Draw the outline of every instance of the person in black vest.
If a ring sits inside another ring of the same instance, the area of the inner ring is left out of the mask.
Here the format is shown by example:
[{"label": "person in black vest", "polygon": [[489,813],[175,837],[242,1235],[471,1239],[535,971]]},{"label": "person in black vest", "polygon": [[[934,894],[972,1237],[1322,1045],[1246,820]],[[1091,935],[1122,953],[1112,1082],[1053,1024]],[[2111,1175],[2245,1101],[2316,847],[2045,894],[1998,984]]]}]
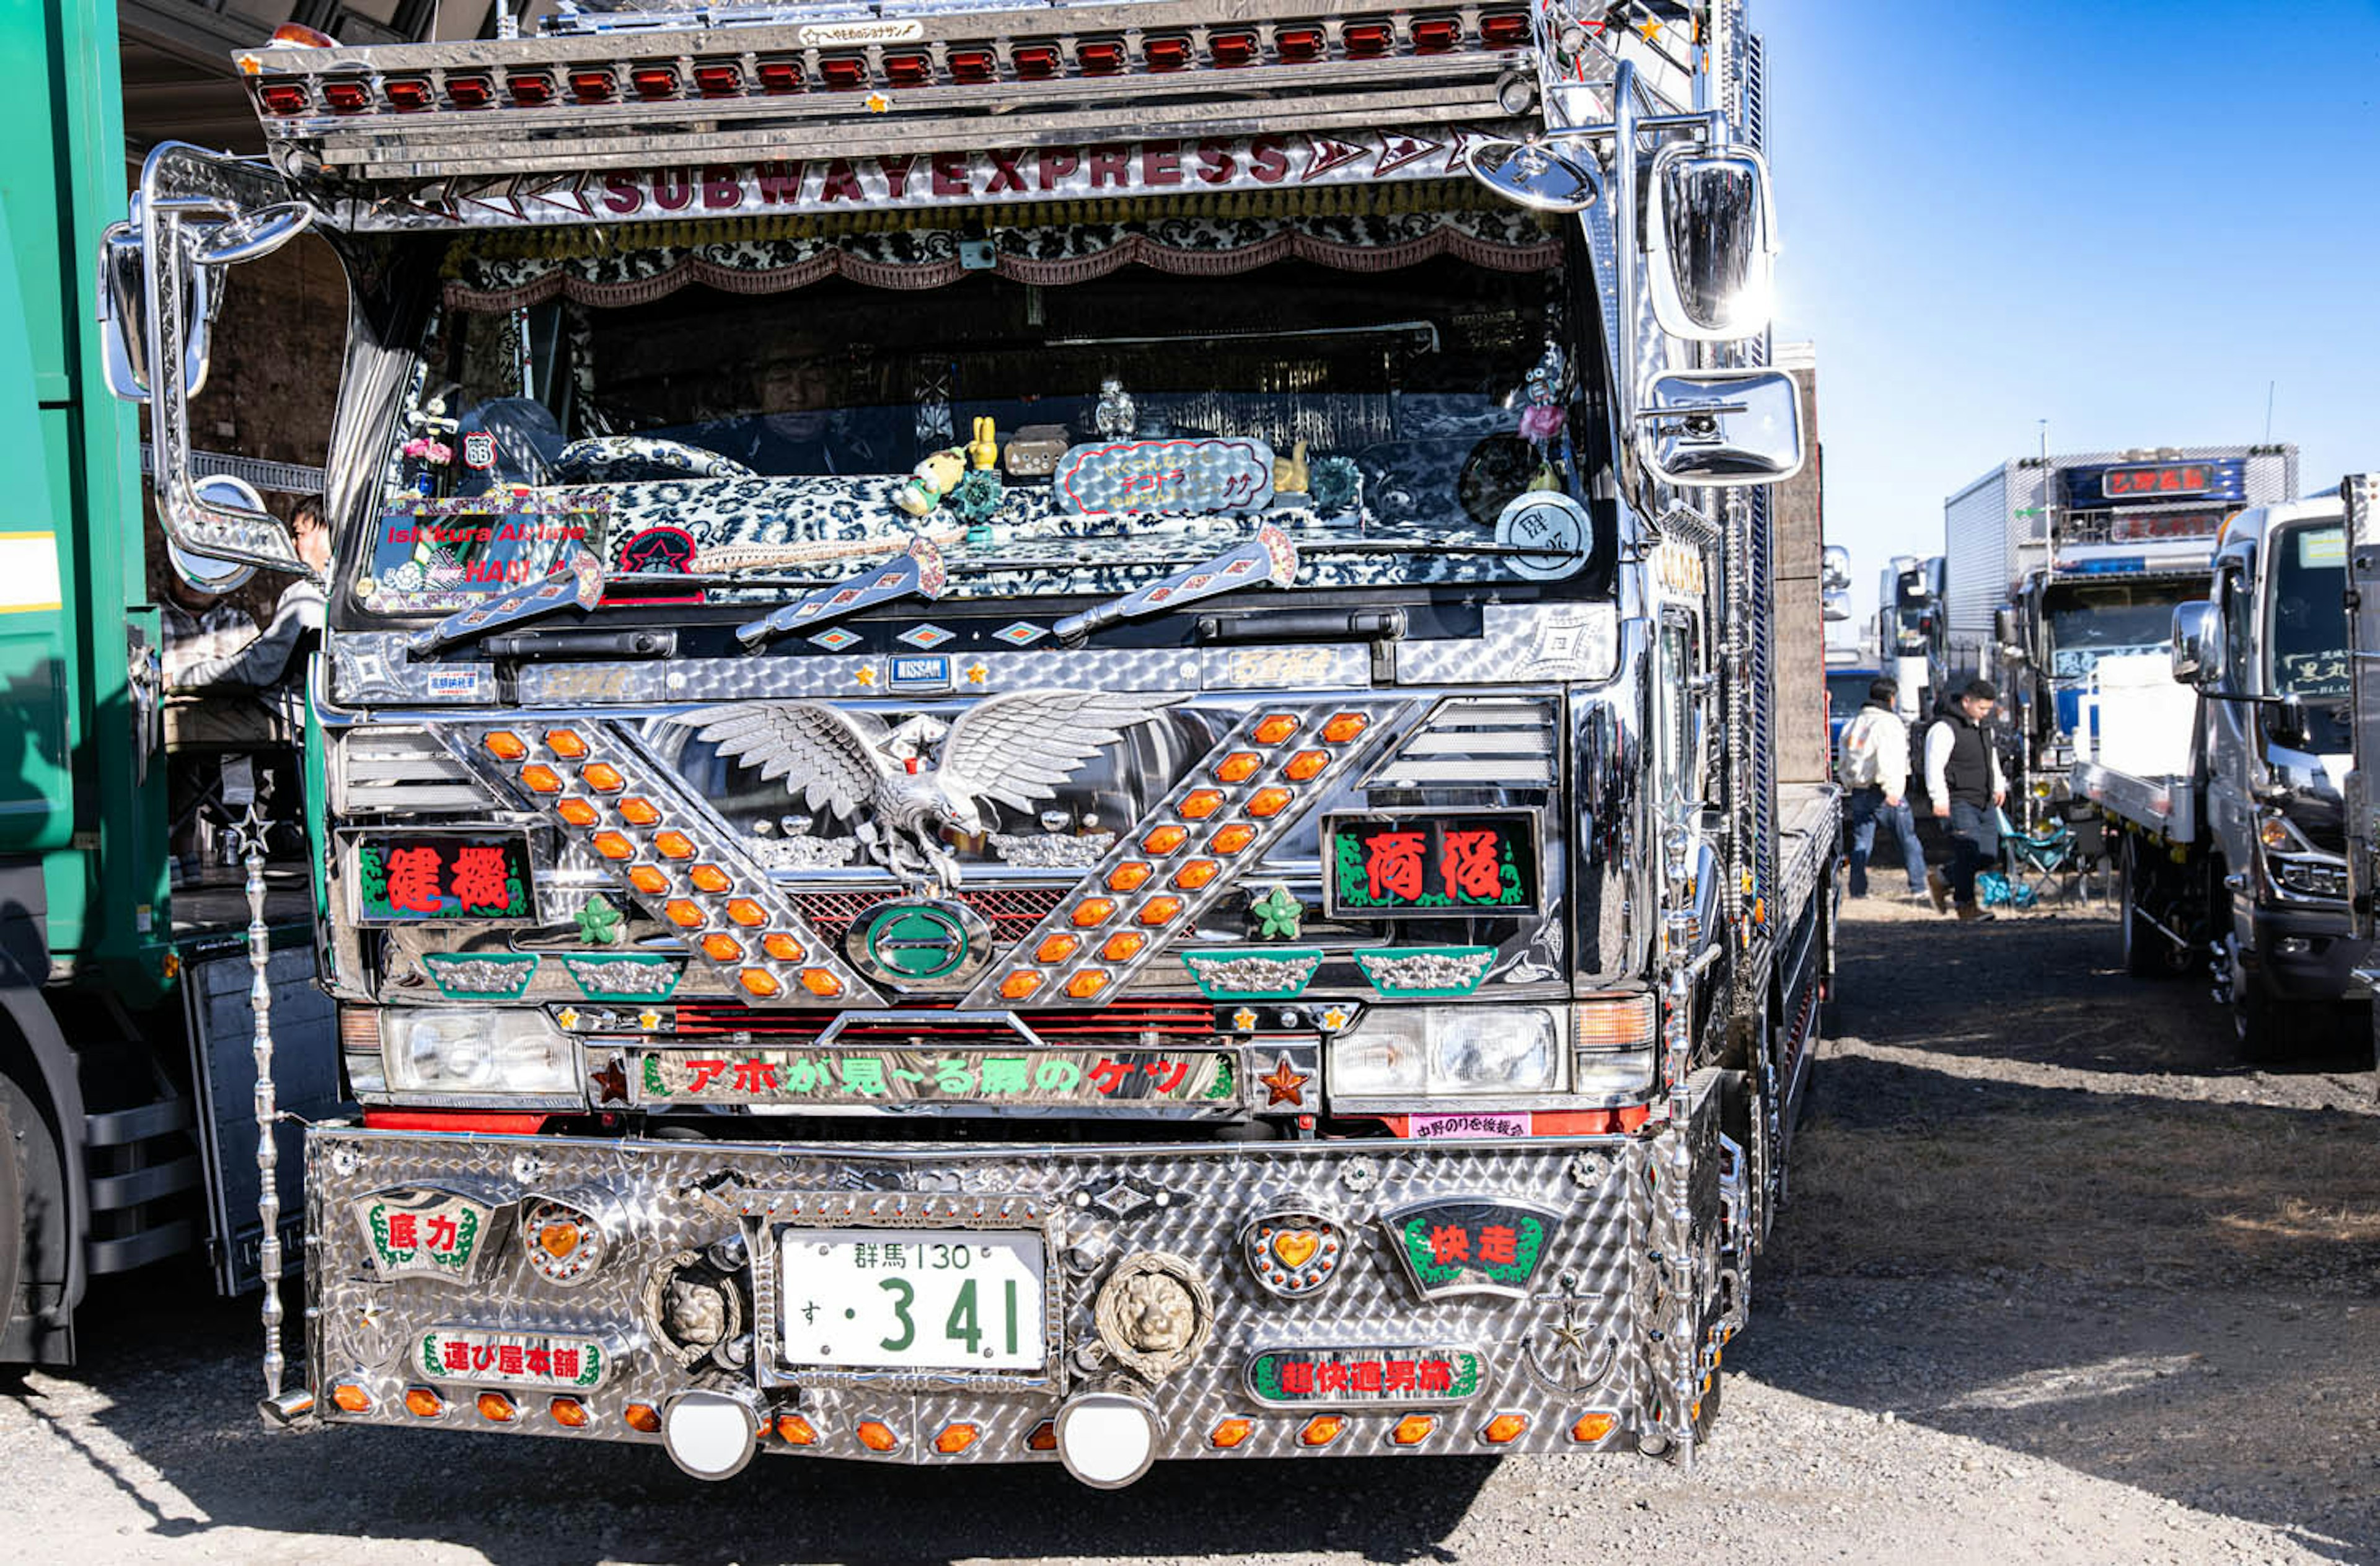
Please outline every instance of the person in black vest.
[{"label": "person in black vest", "polygon": [[1928,870],[1927,887],[1938,912],[1955,911],[1961,921],[1986,921],[1994,917],[1976,906],[1974,879],[1979,868],[1998,859],[1998,811],[2005,800],[2005,782],[1988,724],[1998,697],[1992,683],[1978,678],[1944,703],[1937,720],[1927,731],[1924,752],[1925,774],[1935,816],[1947,821],[1954,851],[1947,882],[1939,871]]}]

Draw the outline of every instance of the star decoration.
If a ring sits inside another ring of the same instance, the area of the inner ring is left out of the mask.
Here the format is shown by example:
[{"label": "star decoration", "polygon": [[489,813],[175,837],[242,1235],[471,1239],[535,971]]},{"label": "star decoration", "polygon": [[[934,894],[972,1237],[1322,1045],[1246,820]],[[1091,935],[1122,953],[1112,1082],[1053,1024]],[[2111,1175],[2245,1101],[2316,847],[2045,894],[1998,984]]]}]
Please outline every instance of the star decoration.
[{"label": "star decoration", "polygon": [[638,1016],[638,1024],[640,1028],[648,1032],[658,1031],[662,1025],[662,1019],[659,1011],[648,1010],[639,1013]]},{"label": "star decoration", "polygon": [[1323,1011],[1320,1019],[1324,1027],[1332,1032],[1343,1030],[1352,1020],[1350,1013],[1342,1007],[1333,1006]]},{"label": "star decoration", "polygon": [[1249,911],[1257,922],[1257,939],[1298,940],[1304,910],[1303,904],[1290,893],[1285,884],[1276,883],[1265,897],[1250,904]]},{"label": "star decoration", "polygon": [[1268,1089],[1268,1107],[1287,1104],[1295,1107],[1304,1107],[1304,1086],[1310,1079],[1310,1074],[1295,1073],[1286,1055],[1280,1057],[1273,1072],[1257,1078]]},{"label": "star decoration", "polygon": [[554,1014],[556,1022],[565,1029],[576,1029],[581,1015],[575,1007],[565,1006]]},{"label": "star decoration", "polygon": [[864,106],[872,114],[881,114],[887,112],[891,106],[889,98],[880,92],[873,92],[864,101]]},{"label": "star decoration", "polygon": [[1232,1014],[1231,1023],[1234,1030],[1242,1032],[1253,1032],[1257,1023],[1257,1014],[1251,1010],[1244,1007],[1237,1010]]},{"label": "star decoration", "polygon": [[587,945],[611,945],[618,941],[624,920],[621,911],[606,897],[599,893],[588,899],[574,917],[582,941]]},{"label": "star decoration", "polygon": [[967,667],[965,672],[965,678],[970,685],[981,686],[987,683],[989,673],[988,665],[978,662]]},{"label": "star decoration", "polygon": [[261,812],[256,801],[251,797],[240,819],[234,825],[236,848],[243,859],[262,856],[270,823]]},{"label": "star decoration", "polygon": [[600,1102],[625,1102],[627,1099],[627,1083],[625,1072],[619,1060],[615,1058],[603,1068],[590,1074],[590,1083],[597,1090]]},{"label": "star decoration", "polygon": [[857,683],[863,686],[872,686],[876,684],[878,674],[875,666],[871,663],[863,665],[855,672],[855,677]]}]

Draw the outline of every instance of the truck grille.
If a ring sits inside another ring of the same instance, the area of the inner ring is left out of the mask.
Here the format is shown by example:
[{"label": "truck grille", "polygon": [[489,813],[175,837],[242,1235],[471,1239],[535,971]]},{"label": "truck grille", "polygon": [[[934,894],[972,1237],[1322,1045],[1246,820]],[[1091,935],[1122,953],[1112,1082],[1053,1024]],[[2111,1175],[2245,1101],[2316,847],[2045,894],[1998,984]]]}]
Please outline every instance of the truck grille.
[{"label": "truck grille", "polygon": [[[1216,1031],[1213,1009],[1203,1002],[1157,1000],[1122,1002],[1091,1012],[1022,1012],[1021,1018],[1036,1035],[1052,1043],[1069,1039],[1130,1038],[1152,1033],[1170,1039],[1204,1038]],[[816,1038],[833,1018],[825,1013],[748,1008],[733,1002],[687,1002],[675,1007],[675,1033],[679,1038],[742,1034],[777,1038]],[[973,1039],[989,1048],[1014,1048],[1017,1037],[1007,1028],[954,1019],[937,1020],[937,1010],[921,1008],[894,1019],[854,1021],[842,1031],[838,1043],[883,1045],[925,1037],[944,1047],[959,1047]]]},{"label": "truck grille", "polygon": [[332,771],[334,811],[340,814],[430,811],[485,810],[494,802],[473,780],[468,767],[423,730],[394,727],[368,727],[350,731],[337,740]]},{"label": "truck grille", "polygon": [[[1071,888],[1062,885],[1002,888],[961,888],[947,899],[966,905],[990,922],[995,932],[1011,939],[1023,935],[1067,897]],[[887,900],[888,893],[880,890],[798,892],[792,898],[805,920],[822,934],[836,937]]]}]

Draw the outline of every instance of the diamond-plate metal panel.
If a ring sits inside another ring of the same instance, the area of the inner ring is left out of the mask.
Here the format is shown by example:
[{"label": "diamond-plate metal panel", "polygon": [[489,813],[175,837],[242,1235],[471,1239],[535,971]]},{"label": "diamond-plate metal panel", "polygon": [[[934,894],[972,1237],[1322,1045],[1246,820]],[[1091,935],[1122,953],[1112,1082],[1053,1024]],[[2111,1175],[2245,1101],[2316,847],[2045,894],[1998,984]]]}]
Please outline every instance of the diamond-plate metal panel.
[{"label": "diamond-plate metal panel", "polygon": [[[903,1463],[1049,1461],[1026,1443],[1067,1394],[1120,1375],[1099,1349],[1093,1306],[1100,1284],[1124,1257],[1160,1251],[1186,1260],[1213,1298],[1212,1341],[1188,1366],[1156,1384],[1162,1456],[1397,1455],[1387,1435],[1406,1409],[1391,1402],[1268,1408],[1245,1390],[1245,1360],[1263,1348],[1440,1343],[1475,1349],[1486,1360],[1485,1384],[1467,1404],[1438,1409],[1439,1431],[1417,1451],[1572,1451],[1633,1444],[1657,1399],[1688,1383],[1705,1359],[1690,1350],[1718,1294],[1711,1258],[1722,1227],[1714,1151],[1674,1131],[1648,1138],[1421,1146],[1400,1142],[980,1149],[444,1136],[322,1127],[308,1134],[310,1365],[318,1391],[352,1382],[372,1400],[359,1415],[320,1402],[332,1420],[649,1441],[623,1422],[629,1402],[657,1405],[698,1379],[763,1390],[776,1411],[798,1410],[820,1437],[809,1454]],[[745,1323],[779,1284],[751,1272],[777,1222],[823,1228],[859,1222],[929,1230],[984,1223],[1044,1227],[1054,1244],[1049,1275],[1062,1348],[1040,1388],[936,1389],[907,1374],[763,1375],[748,1356],[687,1369],[651,1340],[638,1303],[651,1269],[681,1251],[731,1256]],[[592,1275],[560,1285],[528,1266],[516,1223],[478,1289],[433,1278],[374,1279],[352,1203],[399,1184],[468,1191],[511,1213],[533,1194],[559,1194],[607,1218],[605,1259]],[[1460,1196],[1530,1201],[1557,1214],[1527,1298],[1472,1295],[1427,1305],[1416,1297],[1378,1220],[1406,1204]],[[409,1353],[431,1327],[589,1337],[613,1348],[612,1374],[585,1398],[592,1418],[583,1430],[561,1428],[531,1396],[516,1424],[492,1426],[474,1413],[469,1377],[429,1378]],[[1277,1298],[1246,1272],[1238,1234],[1251,1218],[1286,1208],[1330,1213],[1350,1240],[1340,1284],[1313,1297]],[[1296,1435],[1313,1412],[1348,1414],[1351,1428],[1328,1448],[1304,1448]],[[1208,1445],[1208,1432],[1225,1416],[1252,1420],[1252,1438],[1226,1454]],[[936,1452],[931,1438],[953,1421],[977,1425],[979,1439],[957,1455]],[[885,1420],[900,1439],[892,1452],[869,1452],[854,1433],[866,1418]],[[427,1420],[404,1412],[407,1387],[436,1385],[445,1411]],[[1488,1449],[1478,1432],[1504,1412],[1528,1421],[1509,1447]],[[1617,1415],[1611,1436],[1575,1443],[1569,1429],[1590,1411]],[[1709,1141],[1707,1111],[1690,1134]],[[1144,1200],[1100,1199],[1124,1187]],[[1670,1200],[1655,1203],[1655,1169]]]}]

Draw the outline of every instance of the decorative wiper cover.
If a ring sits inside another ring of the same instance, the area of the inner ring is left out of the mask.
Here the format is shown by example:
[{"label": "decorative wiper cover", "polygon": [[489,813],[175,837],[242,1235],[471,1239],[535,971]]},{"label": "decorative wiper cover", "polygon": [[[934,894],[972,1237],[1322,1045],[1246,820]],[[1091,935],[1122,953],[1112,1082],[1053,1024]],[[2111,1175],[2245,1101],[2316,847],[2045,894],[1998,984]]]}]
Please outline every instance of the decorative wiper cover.
[{"label": "decorative wiper cover", "polygon": [[840,583],[823,588],[737,628],[737,639],[749,650],[757,650],[778,637],[817,625],[893,601],[917,596],[930,601],[940,597],[947,583],[947,574],[939,549],[922,533],[912,539],[905,552],[882,564],[869,567]]},{"label": "decorative wiper cover", "polygon": [[1057,623],[1052,628],[1064,642],[1078,643],[1094,629],[1172,609],[1261,583],[1283,588],[1293,582],[1298,566],[1298,549],[1283,530],[1269,523],[1260,527],[1254,537],[1208,560]]}]

